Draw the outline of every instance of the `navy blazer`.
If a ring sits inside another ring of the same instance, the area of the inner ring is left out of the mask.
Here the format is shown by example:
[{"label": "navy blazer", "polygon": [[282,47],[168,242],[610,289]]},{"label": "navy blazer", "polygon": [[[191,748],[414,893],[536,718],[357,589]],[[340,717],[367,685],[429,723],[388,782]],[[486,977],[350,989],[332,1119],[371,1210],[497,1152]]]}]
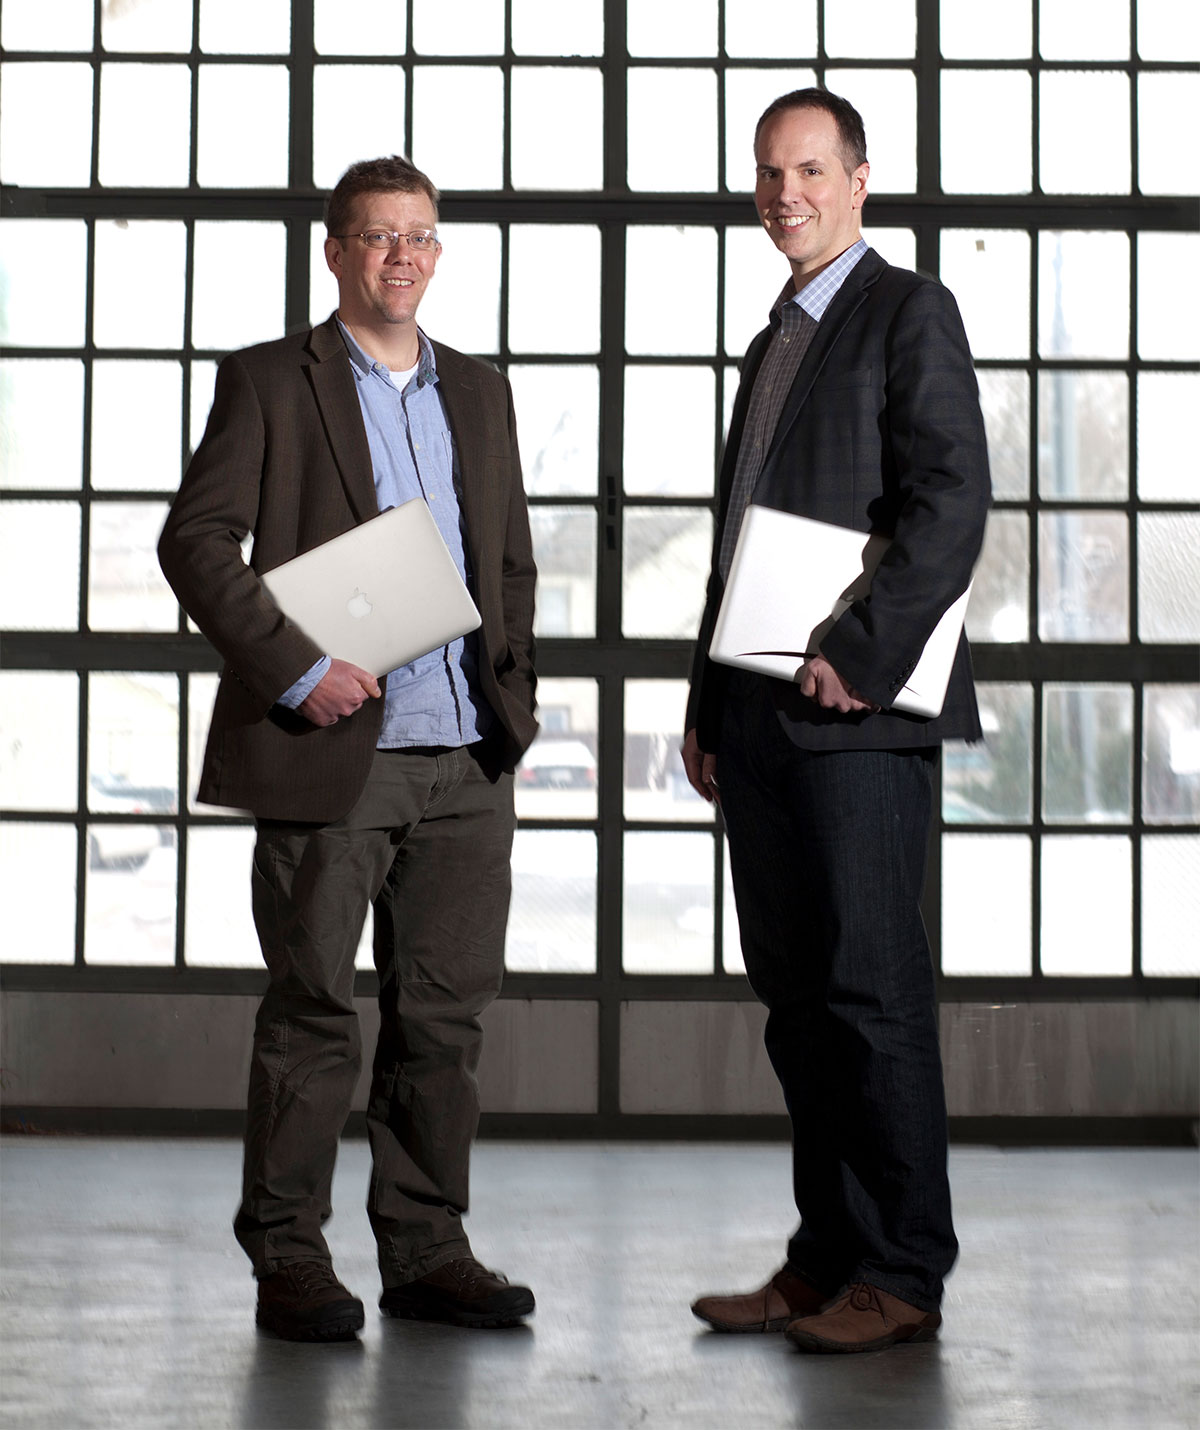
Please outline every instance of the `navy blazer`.
[{"label": "navy blazer", "polygon": [[[232,353],[220,365],[208,427],[181,483],[159,543],[160,563],[181,604],[224,658],[200,784],[202,801],[251,810],[258,818],[325,823],[345,815],[365,786],[382,722],[383,699],[368,700],[353,716],[322,728],[274,703],[323,653],[308,636],[285,620],[258,575],[378,514],[369,446],[349,357],[334,316],[309,332]],[[493,367],[434,342],[439,388],[455,440],[461,475],[460,501],[480,614],[478,676],[482,693],[499,717],[502,765],[511,770],[536,733],[533,620],[535,572],[509,384]],[[254,540],[249,566],[242,558],[240,543],[252,531]]]},{"label": "navy blazer", "polygon": [[[848,714],[824,710],[790,682],[771,680],[772,696],[783,726],[795,743],[808,749],[903,748],[934,744],[951,737],[977,739],[981,734],[966,638],[960,642],[942,714],[932,720],[890,709],[942,614],[966,588],[981,549],[990,495],[987,449],[974,369],[960,315],[951,292],[929,277],[891,266],[870,249],[850,272],[824,315],[788,395],[752,499],[755,503],[866,532],[874,530],[893,538],[866,597],[847,610],[822,642],[822,652],[840,675],[881,710]],[[716,752],[727,669],[706,658],[724,587],[716,562],[752,386],[770,339],[769,327],[754,339],[746,355],[723,460],[714,558],[692,671],[686,728],[695,729],[702,750]]]}]

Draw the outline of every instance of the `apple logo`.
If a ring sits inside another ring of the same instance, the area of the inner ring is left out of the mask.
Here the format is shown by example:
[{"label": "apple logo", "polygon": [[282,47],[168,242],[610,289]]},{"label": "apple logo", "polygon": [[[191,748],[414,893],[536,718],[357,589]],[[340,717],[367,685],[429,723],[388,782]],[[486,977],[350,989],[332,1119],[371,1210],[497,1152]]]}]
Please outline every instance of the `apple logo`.
[{"label": "apple logo", "polygon": [[356,588],[354,593],[347,603],[347,610],[354,619],[362,619],[369,615],[372,609],[372,605],[362,591]]}]

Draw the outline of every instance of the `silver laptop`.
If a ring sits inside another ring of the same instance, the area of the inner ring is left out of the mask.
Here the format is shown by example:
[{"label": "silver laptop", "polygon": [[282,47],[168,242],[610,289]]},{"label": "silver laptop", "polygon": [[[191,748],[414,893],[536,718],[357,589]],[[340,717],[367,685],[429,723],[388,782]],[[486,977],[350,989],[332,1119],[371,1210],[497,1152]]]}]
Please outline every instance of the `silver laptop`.
[{"label": "silver laptop", "polygon": [[328,655],[350,662],[380,677],[477,628],[482,620],[424,499],[416,498],[389,510],[264,574],[261,580],[290,621],[312,638]]},{"label": "silver laptop", "polygon": [[[806,658],[818,653],[822,638],[850,605],[868,593],[871,577],[890,542],[883,535],[864,533],[753,504],[747,506],[709,652],[712,660],[790,681],[798,680]],[[970,594],[970,586],[940,620],[920,659],[893,705],[899,711],[933,717],[942,709]]]}]

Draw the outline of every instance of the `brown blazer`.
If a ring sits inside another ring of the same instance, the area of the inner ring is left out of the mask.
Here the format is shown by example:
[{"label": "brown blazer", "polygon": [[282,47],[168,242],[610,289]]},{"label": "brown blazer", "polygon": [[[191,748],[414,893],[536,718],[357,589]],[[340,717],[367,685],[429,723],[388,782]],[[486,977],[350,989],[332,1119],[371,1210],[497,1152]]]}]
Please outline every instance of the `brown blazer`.
[{"label": "brown blazer", "polygon": [[[158,545],[160,564],[179,601],[224,659],[198,794],[204,802],[247,809],[259,818],[328,823],[348,812],[365,785],[382,721],[383,700],[368,700],[354,716],[321,729],[275,702],[323,653],[301,630],[287,624],[258,575],[378,514],[371,459],[350,361],[334,317],[309,332],[233,353],[220,364],[208,427],[181,483]],[[532,633],[535,573],[509,384],[501,374],[479,361],[434,342],[441,397],[454,435],[461,473],[460,497],[482,625],[479,634],[479,685],[500,721],[503,766],[511,770],[536,733]],[[241,543],[250,532],[254,539],[249,565],[242,558]]]}]

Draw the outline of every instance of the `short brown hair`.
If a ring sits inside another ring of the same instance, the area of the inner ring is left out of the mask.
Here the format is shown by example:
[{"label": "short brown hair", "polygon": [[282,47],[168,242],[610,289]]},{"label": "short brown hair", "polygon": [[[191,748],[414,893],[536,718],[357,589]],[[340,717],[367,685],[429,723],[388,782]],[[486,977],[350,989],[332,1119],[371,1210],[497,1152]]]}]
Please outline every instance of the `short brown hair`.
[{"label": "short brown hair", "polygon": [[432,204],[436,222],[441,195],[430,179],[406,158],[394,155],[389,157],[357,162],[349,167],[338,181],[325,203],[325,226],[329,235],[336,236],[344,233],[347,224],[352,222],[351,214],[356,200],[364,194],[385,192],[416,193],[424,194]]},{"label": "short brown hair", "polygon": [[858,167],[867,162],[867,153],[864,125],[860,114],[849,101],[824,89],[811,87],[792,91],[774,100],[761,115],[755,128],[754,143],[756,155],[758,139],[762,128],[768,119],[781,112],[794,109],[817,109],[828,113],[834,120],[838,134],[840,157],[847,174],[852,174]]}]

